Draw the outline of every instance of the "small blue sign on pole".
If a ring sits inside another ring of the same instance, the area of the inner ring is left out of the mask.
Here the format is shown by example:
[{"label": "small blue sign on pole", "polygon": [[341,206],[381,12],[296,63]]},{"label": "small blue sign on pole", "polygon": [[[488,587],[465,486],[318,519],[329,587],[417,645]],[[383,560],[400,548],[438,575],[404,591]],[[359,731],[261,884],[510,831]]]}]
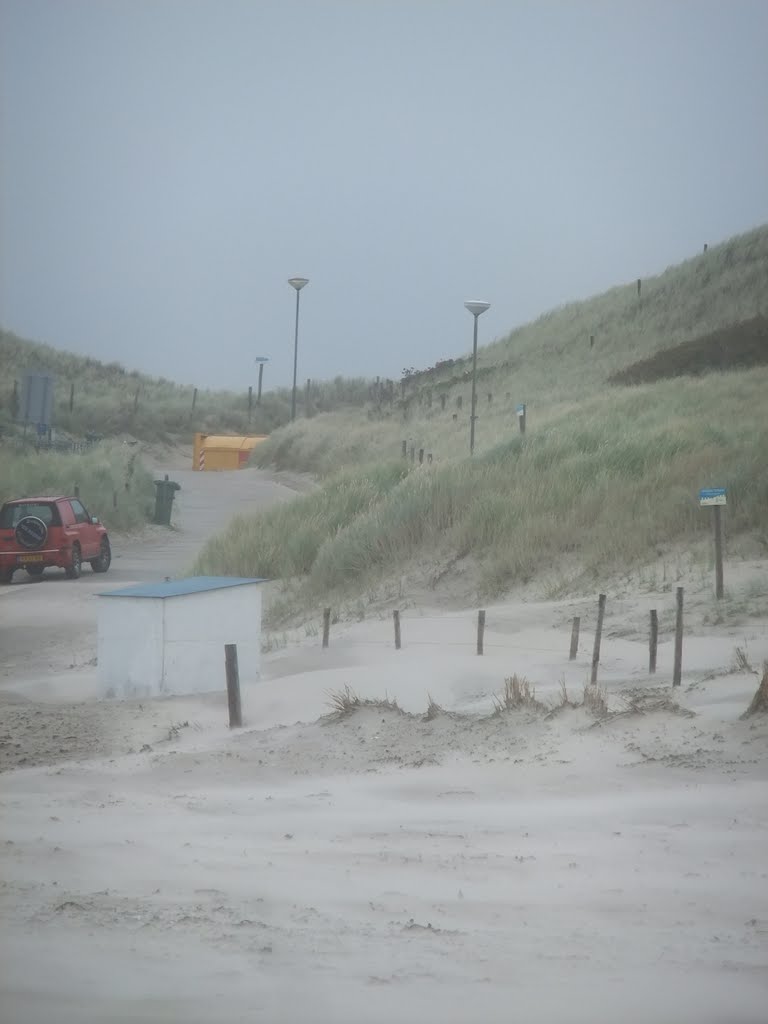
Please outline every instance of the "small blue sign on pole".
[{"label": "small blue sign on pole", "polygon": [[727,503],[726,488],[705,488],[700,490],[699,495],[700,506],[725,506]]},{"label": "small blue sign on pole", "polygon": [[516,404],[516,413],[518,417],[524,416],[526,412],[526,408],[525,404]]}]

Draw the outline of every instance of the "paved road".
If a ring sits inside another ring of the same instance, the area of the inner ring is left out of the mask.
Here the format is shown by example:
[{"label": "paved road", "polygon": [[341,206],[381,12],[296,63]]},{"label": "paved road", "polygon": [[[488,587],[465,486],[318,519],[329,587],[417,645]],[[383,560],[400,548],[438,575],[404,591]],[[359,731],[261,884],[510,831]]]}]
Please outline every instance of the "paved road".
[{"label": "paved road", "polygon": [[95,575],[86,565],[79,581],[68,581],[61,570],[47,570],[43,578],[33,580],[20,570],[10,586],[0,587],[0,690],[35,696],[63,696],[76,690],[65,683],[95,659],[98,593],[139,582],[148,582],[176,576],[188,569],[208,537],[223,529],[235,515],[264,508],[295,497],[296,491],[278,482],[263,471],[251,469],[227,473],[198,473],[168,465],[153,465],[153,474],[168,474],[181,485],[174,504],[173,529],[149,527],[141,540],[112,535],[113,563],[107,575]]}]

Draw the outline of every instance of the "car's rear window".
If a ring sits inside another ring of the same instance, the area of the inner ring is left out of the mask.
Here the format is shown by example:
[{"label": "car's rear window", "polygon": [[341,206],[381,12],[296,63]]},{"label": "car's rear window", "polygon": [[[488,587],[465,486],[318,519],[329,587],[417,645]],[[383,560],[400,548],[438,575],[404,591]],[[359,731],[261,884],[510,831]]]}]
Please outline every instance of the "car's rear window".
[{"label": "car's rear window", "polygon": [[25,502],[16,504],[5,504],[0,510],[0,528],[14,528],[23,517],[32,516],[39,518],[48,526],[57,526],[62,525],[56,504],[31,502]]}]

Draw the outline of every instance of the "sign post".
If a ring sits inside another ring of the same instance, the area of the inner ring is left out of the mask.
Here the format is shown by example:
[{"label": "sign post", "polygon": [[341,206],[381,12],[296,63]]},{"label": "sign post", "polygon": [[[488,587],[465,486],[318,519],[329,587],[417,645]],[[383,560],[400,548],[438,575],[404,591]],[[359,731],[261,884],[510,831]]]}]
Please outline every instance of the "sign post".
[{"label": "sign post", "polygon": [[716,579],[716,599],[722,599],[724,595],[722,525],[722,509],[727,503],[726,488],[707,488],[700,490],[699,499],[701,507],[712,507],[714,514],[715,569]]},{"label": "sign post", "polygon": [[527,409],[525,404],[517,404],[516,409],[516,414],[518,418],[520,433],[525,435],[526,425],[526,413]]}]

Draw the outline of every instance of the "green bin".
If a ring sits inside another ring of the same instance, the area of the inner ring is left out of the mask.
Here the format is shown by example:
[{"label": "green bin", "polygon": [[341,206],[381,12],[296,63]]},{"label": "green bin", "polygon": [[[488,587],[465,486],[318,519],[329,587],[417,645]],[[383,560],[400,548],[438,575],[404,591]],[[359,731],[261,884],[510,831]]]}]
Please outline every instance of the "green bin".
[{"label": "green bin", "polygon": [[181,489],[180,484],[174,481],[170,481],[166,473],[164,480],[158,480],[154,481],[156,489],[155,512],[153,522],[156,524],[170,526],[171,519],[171,515],[175,492]]}]

